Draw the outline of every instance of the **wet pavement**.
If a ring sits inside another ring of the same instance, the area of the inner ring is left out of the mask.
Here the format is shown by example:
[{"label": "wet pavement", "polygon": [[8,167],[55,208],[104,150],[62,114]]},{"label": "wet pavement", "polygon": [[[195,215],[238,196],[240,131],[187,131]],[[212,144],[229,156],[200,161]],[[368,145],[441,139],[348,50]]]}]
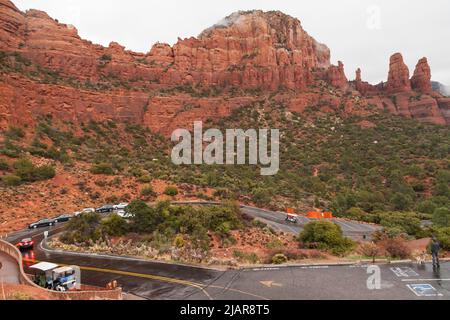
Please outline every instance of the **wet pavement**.
[{"label": "wet pavement", "polygon": [[9,256],[5,254],[0,252],[0,282],[2,282],[12,284],[19,284],[19,269],[16,261]]},{"label": "wet pavement", "polygon": [[[23,230],[10,236],[8,240],[13,243],[25,237],[32,237],[36,244],[34,250],[24,253],[25,268],[39,261],[46,261],[64,265],[76,265],[81,267],[82,283],[97,286],[104,286],[115,279],[125,292],[136,298],[160,300],[330,300],[442,300],[450,300],[450,263],[443,263],[441,270],[434,270],[429,264],[422,266],[412,263],[379,265],[378,270],[380,277],[380,287],[374,288],[367,286],[371,276],[369,265],[319,266],[297,266],[281,267],[275,266],[223,271],[184,265],[180,265],[148,261],[131,258],[104,256],[89,254],[60,253],[48,250],[42,245],[44,230],[54,234],[61,230],[61,226],[36,230]],[[302,226],[285,224],[282,214],[253,208],[246,209],[246,213],[257,214],[259,219],[263,219],[289,232],[296,233]],[[372,226],[362,225],[342,221],[342,225],[346,232],[355,232],[360,233],[373,232]]]}]

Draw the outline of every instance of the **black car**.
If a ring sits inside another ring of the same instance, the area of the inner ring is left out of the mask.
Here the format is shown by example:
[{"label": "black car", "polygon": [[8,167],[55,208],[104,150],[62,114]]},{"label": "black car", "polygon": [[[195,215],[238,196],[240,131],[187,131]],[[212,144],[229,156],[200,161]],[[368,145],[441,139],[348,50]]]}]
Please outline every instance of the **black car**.
[{"label": "black car", "polygon": [[29,225],[29,229],[35,229],[43,227],[54,226],[56,223],[57,222],[53,219],[44,219],[37,222],[33,223]]},{"label": "black car", "polygon": [[55,222],[57,223],[66,222],[70,221],[73,217],[72,215],[68,214],[63,214],[59,216],[54,218]]},{"label": "black car", "polygon": [[96,212],[99,213],[110,213],[114,211],[114,209],[113,205],[105,205],[101,207],[96,209]]}]

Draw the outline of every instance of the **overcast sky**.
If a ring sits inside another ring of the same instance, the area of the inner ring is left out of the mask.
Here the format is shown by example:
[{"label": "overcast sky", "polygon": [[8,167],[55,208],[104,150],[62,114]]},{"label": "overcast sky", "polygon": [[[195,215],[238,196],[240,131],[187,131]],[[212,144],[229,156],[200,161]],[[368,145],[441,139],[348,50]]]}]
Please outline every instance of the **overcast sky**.
[{"label": "overcast sky", "polygon": [[376,83],[387,79],[389,57],[392,53],[401,52],[412,73],[417,62],[423,56],[428,57],[434,80],[450,85],[450,1],[446,0],[338,0],[219,0],[119,0],[11,0],[22,10],[33,8],[43,10],[61,22],[75,25],[83,38],[105,45],[115,41],[134,51],[147,52],[155,42],[175,43],[178,37],[184,38],[197,35],[203,30],[235,11],[255,9],[270,10],[280,10],[300,20],[305,30],[317,40],[328,45],[332,53],[332,63],[343,60],[348,78],[353,80],[356,67],[361,67],[364,80]]}]

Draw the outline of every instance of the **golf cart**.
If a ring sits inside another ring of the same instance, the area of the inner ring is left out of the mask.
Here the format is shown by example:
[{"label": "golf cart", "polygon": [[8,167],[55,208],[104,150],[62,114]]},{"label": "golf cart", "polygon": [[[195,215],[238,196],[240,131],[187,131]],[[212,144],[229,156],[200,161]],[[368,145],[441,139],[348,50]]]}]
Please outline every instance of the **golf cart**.
[{"label": "golf cart", "polygon": [[35,271],[35,283],[44,288],[57,291],[67,291],[73,289],[76,285],[76,272],[74,267],[61,267],[55,264],[46,262],[42,262],[37,264],[30,267],[31,270]]},{"label": "golf cart", "polygon": [[298,222],[298,215],[294,214],[288,213],[285,221],[289,223],[292,223],[297,224]]}]

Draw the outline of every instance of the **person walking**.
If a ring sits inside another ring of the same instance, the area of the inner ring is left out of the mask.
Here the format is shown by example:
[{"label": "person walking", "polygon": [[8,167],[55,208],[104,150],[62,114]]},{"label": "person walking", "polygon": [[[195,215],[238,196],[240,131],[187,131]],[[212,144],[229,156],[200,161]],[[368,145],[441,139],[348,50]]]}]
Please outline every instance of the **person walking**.
[{"label": "person walking", "polygon": [[440,268],[439,254],[440,250],[440,244],[438,240],[435,236],[433,236],[431,244],[431,248],[433,263],[433,268]]}]

